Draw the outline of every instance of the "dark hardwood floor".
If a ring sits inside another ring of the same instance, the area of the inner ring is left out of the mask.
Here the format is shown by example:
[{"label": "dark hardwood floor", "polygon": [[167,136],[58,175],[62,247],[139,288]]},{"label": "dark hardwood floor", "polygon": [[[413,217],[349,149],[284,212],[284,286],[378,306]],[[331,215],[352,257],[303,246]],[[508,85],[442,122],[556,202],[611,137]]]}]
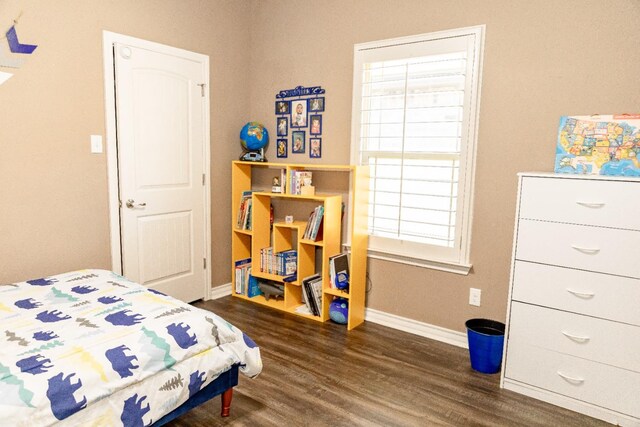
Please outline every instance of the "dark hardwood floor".
[{"label": "dark hardwood floor", "polygon": [[329,322],[322,324],[283,313],[230,297],[195,304],[200,307],[215,312],[243,330],[260,345],[264,368],[259,377],[250,380],[242,375],[234,391],[230,418],[220,418],[220,396],[189,412],[173,422],[171,426],[378,426],[425,426],[438,425],[461,426],[589,426],[609,425],[603,422],[499,388],[499,374],[487,375],[471,370],[467,350],[368,322],[347,334],[346,327]]}]

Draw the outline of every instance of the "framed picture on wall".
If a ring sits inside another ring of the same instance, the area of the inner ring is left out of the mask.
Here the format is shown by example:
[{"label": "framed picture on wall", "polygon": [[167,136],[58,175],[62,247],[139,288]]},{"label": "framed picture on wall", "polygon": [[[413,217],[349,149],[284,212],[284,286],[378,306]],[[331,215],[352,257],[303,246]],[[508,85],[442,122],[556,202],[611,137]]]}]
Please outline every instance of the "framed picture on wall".
[{"label": "framed picture on wall", "polygon": [[306,99],[301,99],[297,100],[291,100],[291,128],[298,128],[307,127],[307,117],[308,105]]},{"label": "framed picture on wall", "polygon": [[319,97],[317,98],[313,98],[309,100],[309,111],[312,112],[321,112],[325,111],[325,98],[323,97]]},{"label": "framed picture on wall", "polygon": [[310,123],[310,132],[309,130],[310,135],[320,135],[322,132],[322,115],[317,114],[319,115],[310,115],[309,119]]},{"label": "framed picture on wall", "polygon": [[304,153],[305,151],[305,131],[293,131],[291,132],[292,136],[292,153]]},{"label": "framed picture on wall", "polygon": [[289,114],[290,112],[290,105],[289,101],[285,101],[281,100],[280,101],[276,101],[275,106],[275,113],[278,114]]},{"label": "framed picture on wall", "polygon": [[309,157],[312,158],[320,158],[321,156],[321,144],[322,146],[321,138],[310,138],[310,146]]},{"label": "framed picture on wall", "polygon": [[288,140],[286,139],[277,139],[277,157],[280,158],[286,158],[288,155]]},{"label": "framed picture on wall", "polygon": [[288,118],[286,117],[278,117],[277,120],[277,136],[287,136],[288,132]]}]

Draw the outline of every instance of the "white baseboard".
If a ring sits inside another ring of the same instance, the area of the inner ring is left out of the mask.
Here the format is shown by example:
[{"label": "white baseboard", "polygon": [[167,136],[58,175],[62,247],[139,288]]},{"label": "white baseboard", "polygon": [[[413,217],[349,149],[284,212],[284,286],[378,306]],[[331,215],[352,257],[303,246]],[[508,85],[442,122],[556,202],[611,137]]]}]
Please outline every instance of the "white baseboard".
[{"label": "white baseboard", "polygon": [[456,346],[464,348],[468,348],[467,337],[465,333],[459,332],[422,322],[372,309],[368,308],[365,311],[365,320],[385,326],[439,341]]},{"label": "white baseboard", "polygon": [[227,283],[227,284],[220,285],[215,287],[212,287],[209,295],[210,299],[218,299],[227,296],[231,295],[231,283]]}]

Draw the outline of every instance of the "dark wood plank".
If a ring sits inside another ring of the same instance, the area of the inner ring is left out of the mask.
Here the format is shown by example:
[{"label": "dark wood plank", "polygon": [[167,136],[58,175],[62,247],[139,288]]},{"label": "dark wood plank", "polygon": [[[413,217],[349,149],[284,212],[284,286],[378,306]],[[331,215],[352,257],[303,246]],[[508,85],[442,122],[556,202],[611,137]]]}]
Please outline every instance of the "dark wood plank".
[{"label": "dark wood plank", "polygon": [[487,375],[471,370],[467,350],[371,323],[366,323],[347,334],[346,327],[332,323],[321,324],[229,297],[195,304],[199,307],[213,311],[243,330],[260,346],[265,369],[258,378],[249,379],[241,375],[240,384],[236,387],[230,417],[220,418],[220,396],[202,405],[172,422],[171,426],[214,426],[237,425],[268,426],[284,425],[337,426],[428,426],[432,425],[517,426],[603,426],[604,422],[499,388],[499,374]]}]

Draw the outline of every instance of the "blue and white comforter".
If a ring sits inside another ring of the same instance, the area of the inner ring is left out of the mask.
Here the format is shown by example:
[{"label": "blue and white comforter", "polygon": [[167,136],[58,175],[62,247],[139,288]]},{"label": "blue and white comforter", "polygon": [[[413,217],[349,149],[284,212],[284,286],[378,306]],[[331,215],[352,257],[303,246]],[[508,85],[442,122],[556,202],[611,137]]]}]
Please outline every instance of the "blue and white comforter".
[{"label": "blue and white comforter", "polygon": [[5,425],[32,426],[49,425],[60,422],[64,425],[113,425],[136,426],[149,425],[180,405],[234,364],[240,364],[240,371],[251,377],[258,375],[262,368],[259,349],[244,333],[213,313],[199,309],[141,286],[111,272],[102,270],[84,270],[0,287],[0,424]]}]

